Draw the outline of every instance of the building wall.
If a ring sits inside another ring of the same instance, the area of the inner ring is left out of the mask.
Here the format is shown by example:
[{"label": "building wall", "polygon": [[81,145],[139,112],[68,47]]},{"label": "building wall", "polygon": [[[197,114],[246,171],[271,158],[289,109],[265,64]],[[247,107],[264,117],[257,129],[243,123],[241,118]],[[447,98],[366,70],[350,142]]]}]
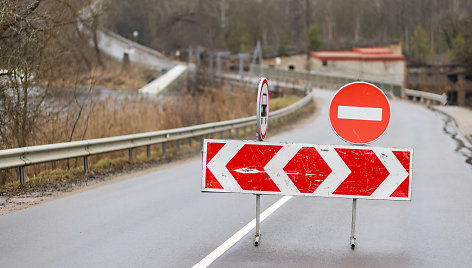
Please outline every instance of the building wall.
[{"label": "building wall", "polygon": [[320,72],[327,72],[333,74],[338,74],[350,76],[360,79],[373,80],[403,85],[405,78],[405,62],[401,61],[358,61],[346,60],[326,61],[324,66],[322,61],[316,58],[311,58],[310,70]]},{"label": "building wall", "polygon": [[279,57],[280,59],[280,63],[281,64],[277,65],[276,60],[276,58],[272,58],[266,59],[263,60],[264,66],[273,66],[273,67],[278,69],[289,70],[289,66],[293,66],[295,71],[306,71],[307,69],[307,55],[305,54],[300,54],[298,55],[289,56],[283,57]]}]

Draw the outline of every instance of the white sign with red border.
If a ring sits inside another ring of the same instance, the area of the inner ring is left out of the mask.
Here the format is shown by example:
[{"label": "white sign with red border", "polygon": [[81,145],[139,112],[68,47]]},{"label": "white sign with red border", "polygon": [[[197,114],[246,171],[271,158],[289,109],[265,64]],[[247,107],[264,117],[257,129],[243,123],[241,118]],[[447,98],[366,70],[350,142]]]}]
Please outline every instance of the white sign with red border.
[{"label": "white sign with red border", "polygon": [[256,111],[257,115],[257,119],[258,139],[261,141],[265,139],[267,132],[268,125],[269,121],[269,87],[268,82],[266,78],[262,77],[259,84],[258,88],[257,99],[257,109]]},{"label": "white sign with red border", "polygon": [[372,84],[364,82],[355,82],[343,86],[336,92],[330,104],[329,111],[329,118],[332,128],[339,137],[348,142],[354,144],[364,144],[372,142],[379,138],[386,130],[390,121],[390,104],[388,99],[381,89]]}]

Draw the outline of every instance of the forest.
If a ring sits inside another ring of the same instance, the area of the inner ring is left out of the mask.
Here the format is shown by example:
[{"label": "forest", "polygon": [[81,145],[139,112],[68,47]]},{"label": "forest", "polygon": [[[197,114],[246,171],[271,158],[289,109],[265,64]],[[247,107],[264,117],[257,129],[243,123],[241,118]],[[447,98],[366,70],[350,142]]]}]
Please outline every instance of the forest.
[{"label": "forest", "polygon": [[466,0],[292,0],[189,0],[143,0],[139,1],[127,0],[110,1],[103,22],[106,27],[126,37],[133,38],[132,33],[138,31],[137,41],[164,52],[198,46],[216,49],[228,49],[235,52],[252,50],[257,40],[261,40],[265,54],[285,54],[291,51],[298,52],[321,49],[327,50],[348,49],[354,46],[370,46],[401,42],[409,61],[417,63],[446,63],[450,60],[458,59],[464,62],[464,53],[467,47],[471,47],[472,31],[471,15],[472,5]]}]

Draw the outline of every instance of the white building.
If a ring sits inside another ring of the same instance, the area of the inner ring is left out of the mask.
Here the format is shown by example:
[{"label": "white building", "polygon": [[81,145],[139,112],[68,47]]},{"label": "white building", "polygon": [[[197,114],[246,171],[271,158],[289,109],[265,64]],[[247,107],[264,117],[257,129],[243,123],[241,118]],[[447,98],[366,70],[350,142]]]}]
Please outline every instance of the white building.
[{"label": "white building", "polygon": [[326,51],[310,52],[310,71],[315,72],[328,73],[336,75],[342,75],[352,77],[356,79],[391,83],[404,86],[406,70],[406,60],[404,55],[394,53],[392,49],[379,47],[361,48],[356,47],[351,51]]}]

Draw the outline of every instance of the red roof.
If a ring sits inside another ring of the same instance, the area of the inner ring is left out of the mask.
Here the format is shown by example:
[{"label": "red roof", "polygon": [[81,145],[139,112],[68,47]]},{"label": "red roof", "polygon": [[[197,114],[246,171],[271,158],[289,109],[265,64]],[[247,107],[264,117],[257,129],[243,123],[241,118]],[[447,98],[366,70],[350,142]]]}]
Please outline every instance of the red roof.
[{"label": "red roof", "polygon": [[354,46],[353,51],[356,52],[363,54],[393,54],[393,52],[391,49],[380,47],[355,47]]},{"label": "red roof", "polygon": [[391,49],[378,47],[362,48],[355,47],[352,51],[326,51],[310,52],[310,56],[318,59],[322,61],[404,61],[406,60],[403,55],[393,54],[393,51]]}]

